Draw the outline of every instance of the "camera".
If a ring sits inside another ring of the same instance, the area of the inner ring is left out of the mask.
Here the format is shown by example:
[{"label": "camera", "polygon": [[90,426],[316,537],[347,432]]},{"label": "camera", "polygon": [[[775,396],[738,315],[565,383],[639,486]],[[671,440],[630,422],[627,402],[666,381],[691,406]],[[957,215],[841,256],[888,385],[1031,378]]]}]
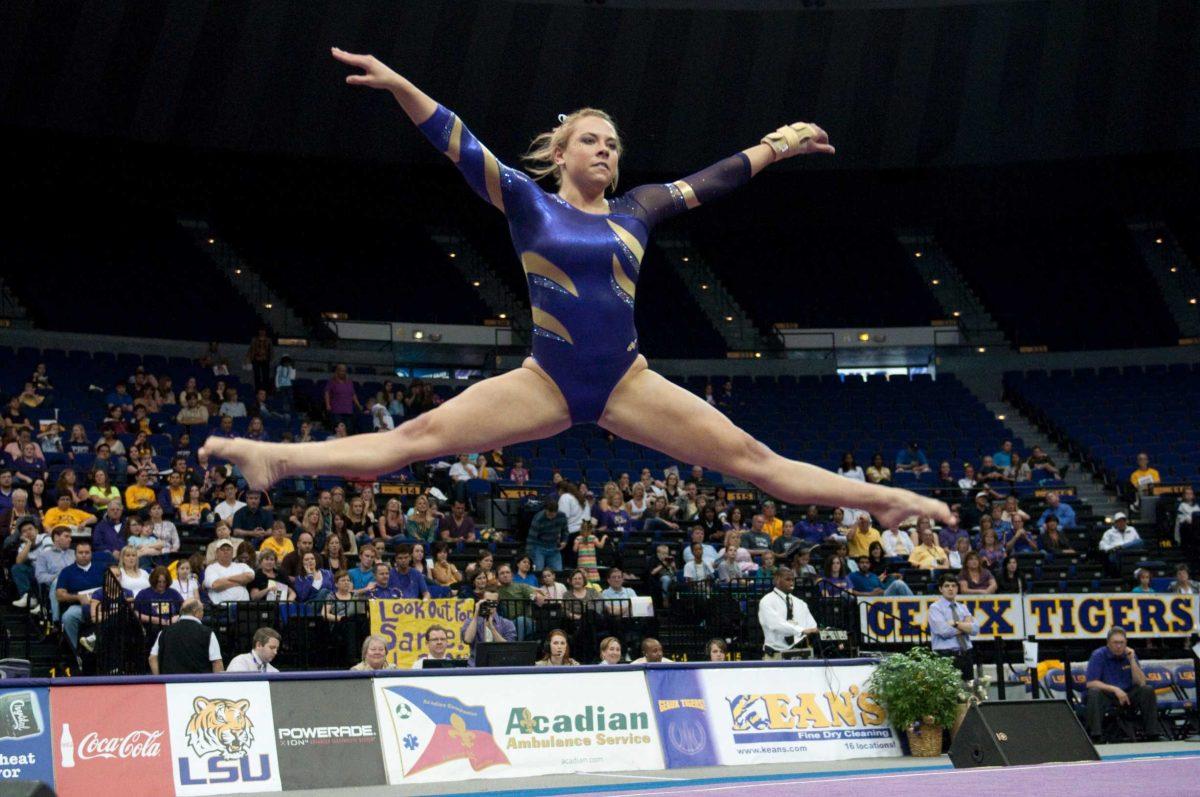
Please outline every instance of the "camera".
[{"label": "camera", "polygon": [[489,601],[485,600],[480,602],[479,607],[479,613],[481,617],[488,617],[492,614],[496,607],[494,601]]}]

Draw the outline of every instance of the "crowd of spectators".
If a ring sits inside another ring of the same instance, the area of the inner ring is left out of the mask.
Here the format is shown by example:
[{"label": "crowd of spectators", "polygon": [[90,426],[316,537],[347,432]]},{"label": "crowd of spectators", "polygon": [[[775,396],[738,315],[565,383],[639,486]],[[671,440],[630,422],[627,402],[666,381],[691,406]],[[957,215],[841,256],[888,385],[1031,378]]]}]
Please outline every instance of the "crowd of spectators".
[{"label": "crowd of spectators", "polygon": [[[622,474],[594,487],[554,474],[521,540],[499,549],[507,534],[481,526],[471,487],[482,481],[529,485],[532,463],[498,450],[460,453],[454,462],[403,475],[421,487],[402,496],[386,493],[377,482],[292,478],[271,492],[248,491],[236,470],[219,462],[201,469],[194,454],[207,434],[296,441],[321,439],[323,426],[336,435],[384,431],[437,405],[440,399],[427,385],[385,385],[377,395],[365,397],[340,364],[324,388],[324,417],[299,416],[292,390],[296,369],[286,356],[271,373],[269,340],[259,336],[250,346],[251,391],[227,377],[227,362],[211,357],[212,385],[189,376],[177,392],[169,375],[156,377],[139,368],[102,395],[103,419],[93,428],[69,419],[34,425],[27,414],[56,400],[51,374],[40,365],[0,416],[4,434],[0,479],[0,525],[5,535],[2,551],[14,606],[57,621],[74,652],[95,645],[95,631],[116,602],[124,599],[150,633],[175,624],[189,599],[209,608],[248,600],[323,604],[319,615],[336,624],[361,613],[358,603],[367,598],[477,597],[477,612],[498,600],[497,610],[453,632],[493,640],[534,636],[534,621],[514,604],[572,600],[605,606],[600,612],[642,596],[666,610],[677,593],[756,585],[768,590],[779,567],[790,567],[799,585],[829,596],[912,595],[915,575],[925,584],[940,572],[956,572],[962,594],[1019,590],[1021,555],[1071,555],[1076,512],[1051,489],[1034,517],[1021,505],[1015,487],[1027,482],[1051,483],[1065,470],[1036,446],[1026,458],[1008,441],[976,463],[931,465],[915,440],[888,462],[877,452],[864,470],[848,452],[837,470],[846,478],[890,484],[894,473],[911,473],[954,509],[954,519],[941,528],[915,516],[895,529],[878,529],[869,513],[854,507],[806,508],[801,516],[785,517],[774,502],[729,501],[729,490],[699,467]],[[1095,544],[1114,561],[1143,545],[1136,528],[1120,513]],[[1196,504],[1190,492],[1181,506]]]}]

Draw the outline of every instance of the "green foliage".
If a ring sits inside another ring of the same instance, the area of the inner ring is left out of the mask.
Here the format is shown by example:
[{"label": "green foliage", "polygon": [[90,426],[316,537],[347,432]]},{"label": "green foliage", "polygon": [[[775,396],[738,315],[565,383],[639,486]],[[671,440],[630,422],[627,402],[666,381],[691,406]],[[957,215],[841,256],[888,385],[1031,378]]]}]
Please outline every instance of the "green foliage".
[{"label": "green foliage", "polygon": [[866,688],[887,711],[892,725],[898,730],[908,730],[915,722],[925,722],[924,718],[932,716],[935,723],[950,728],[956,720],[962,689],[961,675],[950,659],[936,655],[927,649],[916,647],[905,653],[887,656],[882,660],[866,683]]}]

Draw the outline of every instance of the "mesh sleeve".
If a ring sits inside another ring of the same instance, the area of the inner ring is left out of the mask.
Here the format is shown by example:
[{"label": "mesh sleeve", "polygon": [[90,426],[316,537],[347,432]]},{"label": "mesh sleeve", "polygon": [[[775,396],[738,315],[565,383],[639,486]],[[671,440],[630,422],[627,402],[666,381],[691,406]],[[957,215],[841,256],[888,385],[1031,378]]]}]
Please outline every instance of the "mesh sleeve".
[{"label": "mesh sleeve", "polygon": [[751,176],[750,162],[745,154],[739,152],[680,180],[665,184],[651,184],[635,187],[627,195],[644,209],[649,227],[699,205],[713,200],[747,183]]},{"label": "mesh sleeve", "polygon": [[454,163],[475,193],[503,212],[536,186],[528,176],[503,164],[477,139],[456,114],[439,104],[433,116],[417,127],[428,140]]}]

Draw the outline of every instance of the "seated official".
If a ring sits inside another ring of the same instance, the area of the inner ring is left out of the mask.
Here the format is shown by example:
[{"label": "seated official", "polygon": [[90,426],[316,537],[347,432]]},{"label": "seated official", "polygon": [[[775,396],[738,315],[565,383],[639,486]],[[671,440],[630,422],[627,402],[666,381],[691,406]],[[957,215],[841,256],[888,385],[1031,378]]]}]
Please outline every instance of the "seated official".
[{"label": "seated official", "polygon": [[425,632],[424,637],[428,653],[420,657],[411,665],[411,669],[424,669],[426,661],[446,661],[453,658],[447,655],[447,651],[450,639],[450,630],[436,624],[430,626]]},{"label": "seated official", "polygon": [[258,628],[253,637],[253,651],[237,655],[231,661],[225,672],[250,672],[271,673],[279,671],[271,663],[277,655],[281,642],[281,635],[273,629],[268,627]]},{"label": "seated official", "polygon": [[203,624],[204,608],[198,599],[188,599],[182,605],[178,621],[160,632],[150,651],[149,664],[151,672],[156,675],[180,674],[219,673],[225,671],[218,640],[214,632]]},{"label": "seated official", "polygon": [[1162,733],[1157,714],[1157,700],[1154,688],[1147,685],[1147,680],[1134,651],[1128,644],[1126,633],[1121,627],[1114,627],[1108,632],[1106,645],[1096,649],[1089,658],[1086,673],[1087,694],[1085,720],[1088,732],[1094,741],[1103,741],[1103,717],[1114,704],[1122,707],[1131,706],[1140,712],[1146,739],[1152,741],[1162,739]]},{"label": "seated official", "polygon": [[538,666],[578,666],[579,662],[570,657],[569,641],[565,632],[559,629],[554,629],[547,634],[546,645],[546,655],[534,663]]},{"label": "seated official", "polygon": [[809,635],[818,633],[819,629],[805,602],[791,594],[795,587],[795,574],[790,568],[781,567],[775,572],[774,589],[760,600],[758,610],[758,619],[763,631],[764,641],[763,660],[781,660],[784,653],[792,650]]},{"label": "seated official", "polygon": [[369,671],[392,670],[398,669],[396,665],[387,659],[387,652],[388,640],[383,636],[376,634],[371,634],[364,640],[362,648],[362,660],[350,668],[353,671]]}]

